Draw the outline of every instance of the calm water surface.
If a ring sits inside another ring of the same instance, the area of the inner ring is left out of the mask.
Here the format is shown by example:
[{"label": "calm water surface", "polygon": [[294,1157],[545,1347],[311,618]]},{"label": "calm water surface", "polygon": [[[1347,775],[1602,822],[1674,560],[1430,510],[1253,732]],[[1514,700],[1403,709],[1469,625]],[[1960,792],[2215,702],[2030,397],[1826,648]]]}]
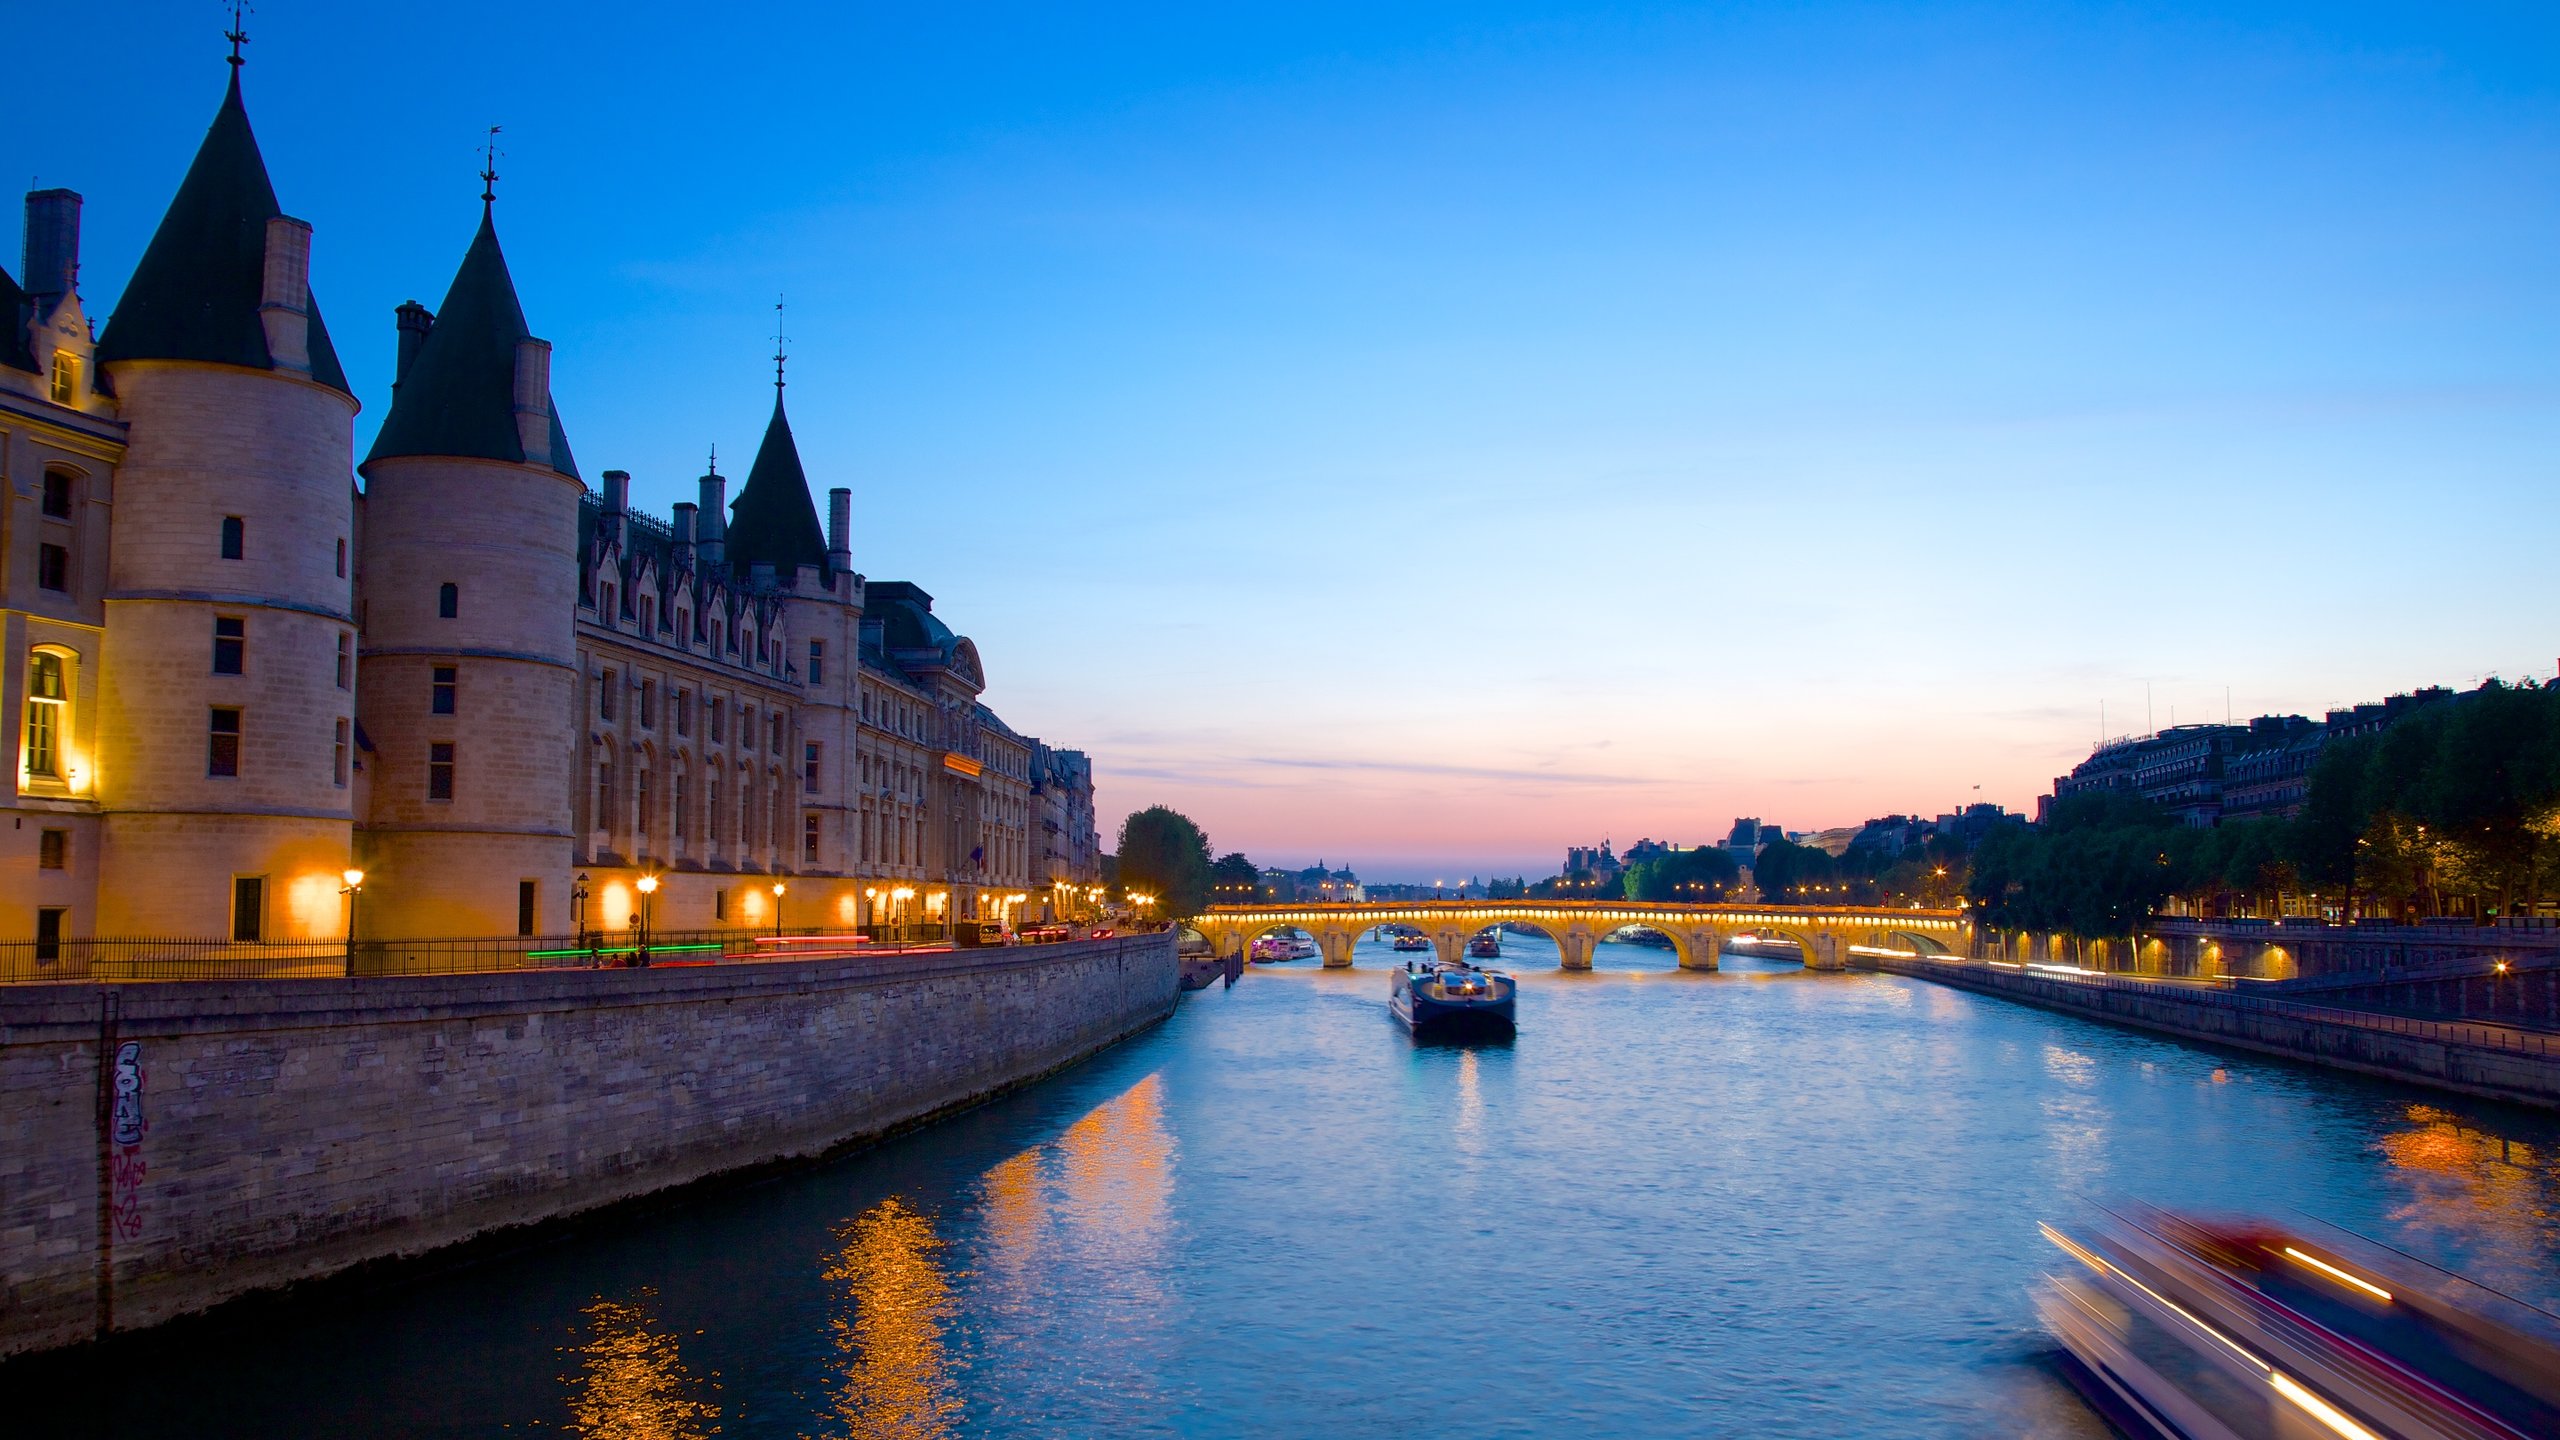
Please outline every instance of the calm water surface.
[{"label": "calm water surface", "polygon": [[2560,1303],[2560,1127],[2542,1116],[2108,1029],[1894,977],[1821,975],[1729,956],[1723,975],[1679,974],[1660,951],[1604,946],[1598,975],[1554,973],[1552,948],[1514,938],[1522,1033],[1504,1047],[1417,1048],[1386,1019],[1383,946],[1352,973],[1260,967],[1232,991],[1193,995],[1168,1025],[1045,1084],[889,1145],[771,1182],[565,1233],[540,1246],[365,1295],[329,1294],[176,1331],[71,1384],[52,1371],[0,1372],[0,1405],[44,1434],[306,1436],[1577,1435],[2104,1435],[2051,1368],[2027,1293],[2054,1260],[2034,1224],[2106,1195],[2320,1215],[2550,1307]]}]

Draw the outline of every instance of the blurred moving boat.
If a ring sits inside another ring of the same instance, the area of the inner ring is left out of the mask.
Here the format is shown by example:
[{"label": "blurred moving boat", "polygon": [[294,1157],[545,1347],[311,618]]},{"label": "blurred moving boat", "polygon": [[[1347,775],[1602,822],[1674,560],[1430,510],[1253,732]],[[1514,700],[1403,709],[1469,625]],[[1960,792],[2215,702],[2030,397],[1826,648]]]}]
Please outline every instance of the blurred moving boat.
[{"label": "blurred moving boat", "polygon": [[2041,1227],[2083,1270],[2051,1280],[2038,1307],[2074,1361],[2074,1379],[2107,1418],[2129,1433],[2187,1440],[2385,1440],[2510,1440],[2560,1436],[2560,1318],[2373,1242],[2310,1221],[2207,1220],[2144,1206],[2103,1212],[2082,1237]]},{"label": "blurred moving boat", "polygon": [[1415,1035],[1471,1034],[1508,1035],[1515,1030],[1516,981],[1509,975],[1461,963],[1428,960],[1407,962],[1393,973],[1390,1012]]}]

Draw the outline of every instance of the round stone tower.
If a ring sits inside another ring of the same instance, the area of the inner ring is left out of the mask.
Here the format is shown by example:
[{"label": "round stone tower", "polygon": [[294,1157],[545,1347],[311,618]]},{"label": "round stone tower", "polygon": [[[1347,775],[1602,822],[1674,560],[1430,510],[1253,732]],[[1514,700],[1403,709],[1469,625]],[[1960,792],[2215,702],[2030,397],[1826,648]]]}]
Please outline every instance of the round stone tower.
[{"label": "round stone tower", "polygon": [[563,934],[569,926],[575,744],[566,728],[578,723],[575,625],[581,483],[549,395],[550,344],[530,336],[485,201],[482,222],[439,311],[401,306],[397,380],[391,409],[366,461],[362,561],[366,621],[361,667],[370,790],[357,848],[367,875],[358,934],[368,938]]},{"label": "round stone tower", "polygon": [[129,449],[116,475],[103,637],[96,784],[103,816],[97,932],[100,936],[331,940],[344,932],[342,873],[350,858],[353,671],[351,424],[357,409],[308,286],[310,226],[282,214],[242,105],[237,60],[229,92],[114,314],[98,349],[129,429]]}]

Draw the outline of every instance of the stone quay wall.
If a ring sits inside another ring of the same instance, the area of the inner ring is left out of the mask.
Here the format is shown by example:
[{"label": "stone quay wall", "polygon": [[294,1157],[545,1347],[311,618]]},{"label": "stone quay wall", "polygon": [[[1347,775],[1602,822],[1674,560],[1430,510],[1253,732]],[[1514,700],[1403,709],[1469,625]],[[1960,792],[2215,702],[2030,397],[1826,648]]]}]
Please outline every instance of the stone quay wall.
[{"label": "stone quay wall", "polygon": [[382,978],[0,986],[0,1355],[55,1347],[159,1323],[240,1296],[587,1210],[743,1167],[810,1156],[967,1104],[1073,1063],[1171,1014],[1180,991],[1173,933],[1033,947],[711,966]]},{"label": "stone quay wall", "polygon": [[2243,995],[2213,988],[2140,982],[2112,976],[2054,977],[1989,964],[1861,955],[1858,966],[1927,980],[2063,1012],[2421,1085],[2548,1108],[2560,1108],[2560,1035],[2489,1025],[2366,1013]]}]

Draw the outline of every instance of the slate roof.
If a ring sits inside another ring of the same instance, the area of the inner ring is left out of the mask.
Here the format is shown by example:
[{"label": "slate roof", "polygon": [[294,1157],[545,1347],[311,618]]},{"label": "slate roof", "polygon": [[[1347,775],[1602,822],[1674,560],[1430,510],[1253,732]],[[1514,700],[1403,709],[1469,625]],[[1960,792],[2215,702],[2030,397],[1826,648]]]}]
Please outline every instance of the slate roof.
[{"label": "slate roof", "polygon": [[803,564],[827,571],[827,546],[778,388],[775,408],[744,486],[732,504],[726,539],[726,557],[740,575],[759,563],[773,566],[778,576],[787,576]]},{"label": "slate roof", "polygon": [[[513,407],[517,346],[531,336],[495,231],[491,210],[486,204],[480,226],[427,333],[395,387],[392,405],[365,462],[400,456],[468,457],[522,463],[526,460]],[[551,422],[551,469],[575,479],[578,473],[554,404]]]},{"label": "slate roof", "polygon": [[27,338],[27,326],[31,319],[26,293],[4,268],[0,266],[0,318],[9,321],[9,332],[0,336],[0,364],[31,373],[37,370]]},{"label": "slate roof", "polygon": [[[224,102],[115,310],[97,350],[101,361],[184,360],[275,370],[259,311],[263,295],[266,223],[282,213],[245,112],[236,66]],[[352,394],[315,300],[307,293],[311,377],[323,385]]]}]

